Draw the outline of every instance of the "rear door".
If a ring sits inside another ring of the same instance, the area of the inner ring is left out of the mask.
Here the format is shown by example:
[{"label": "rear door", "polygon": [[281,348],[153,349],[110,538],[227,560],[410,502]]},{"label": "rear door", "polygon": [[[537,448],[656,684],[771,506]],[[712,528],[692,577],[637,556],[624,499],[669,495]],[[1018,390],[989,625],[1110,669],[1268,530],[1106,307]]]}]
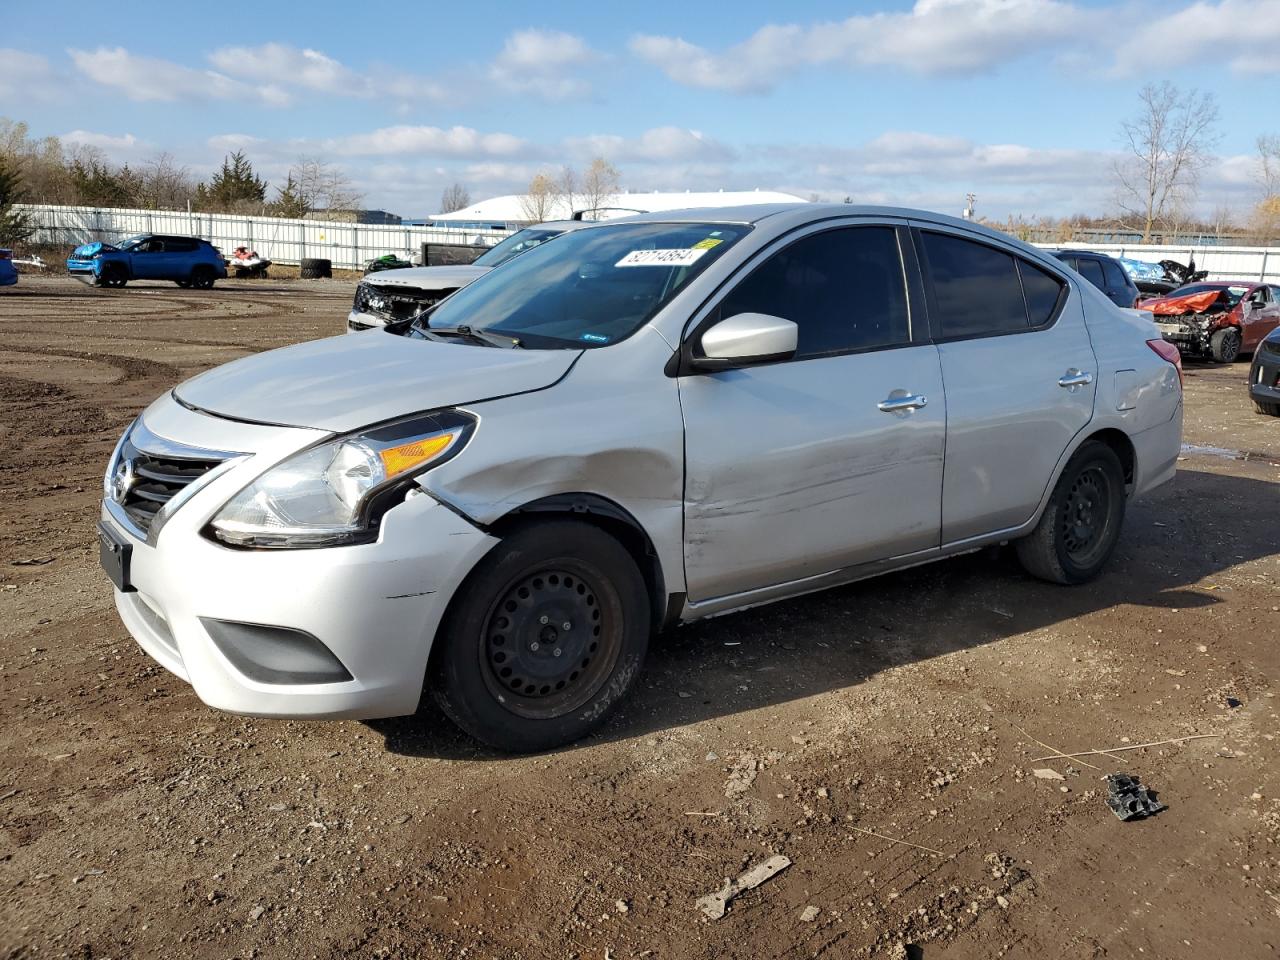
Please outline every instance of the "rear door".
[{"label": "rear door", "polygon": [[1120,264],[1110,257],[1099,258],[1098,262],[1102,268],[1105,281],[1104,291],[1113,302],[1120,306],[1128,308],[1134,307],[1137,296],[1137,290]]},{"label": "rear door", "polygon": [[947,395],[947,433],[942,505],[942,541],[944,545],[1017,526],[1032,517],[1065,449],[1091,419],[1098,368],[1084,321],[1081,300],[1063,277],[977,235],[921,223],[915,233]]},{"label": "rear door", "polygon": [[696,318],[699,331],[720,319],[751,311],[791,319],[800,329],[795,359],[742,369],[681,376],[680,393],[686,433],[685,556],[688,596],[695,603],[831,572],[852,565],[937,547],[939,537],[945,410],[937,348],[931,344],[909,231],[899,222],[813,226],[777,242],[751,262],[726,294]]},{"label": "rear door", "polygon": [[164,273],[163,279],[171,280],[188,279],[197,260],[198,241],[186,238],[165,238],[165,260],[163,265]]}]

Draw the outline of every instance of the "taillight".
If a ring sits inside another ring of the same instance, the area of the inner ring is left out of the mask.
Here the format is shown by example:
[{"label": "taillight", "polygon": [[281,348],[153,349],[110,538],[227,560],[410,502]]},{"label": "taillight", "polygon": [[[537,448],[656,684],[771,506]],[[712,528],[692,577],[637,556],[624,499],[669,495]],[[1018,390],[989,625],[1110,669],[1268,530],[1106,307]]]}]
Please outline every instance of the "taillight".
[{"label": "taillight", "polygon": [[1152,339],[1146,341],[1147,345],[1156,353],[1168,362],[1174,365],[1178,372],[1180,388],[1183,384],[1183,370],[1180,352],[1176,346],[1162,339]]},{"label": "taillight", "polygon": [[0,260],[7,260],[11,259],[12,251],[7,249],[0,249]]}]

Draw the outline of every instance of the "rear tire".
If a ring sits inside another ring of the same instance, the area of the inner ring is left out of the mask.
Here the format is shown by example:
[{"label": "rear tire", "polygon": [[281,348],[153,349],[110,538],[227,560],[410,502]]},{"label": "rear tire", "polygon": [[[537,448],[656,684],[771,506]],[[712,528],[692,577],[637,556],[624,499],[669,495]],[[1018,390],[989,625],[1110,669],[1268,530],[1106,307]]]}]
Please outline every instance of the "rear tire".
[{"label": "rear tire", "polygon": [[1280,403],[1261,401],[1255,401],[1255,406],[1258,413],[1269,416],[1276,417],[1280,417]]},{"label": "rear tire", "polygon": [[1215,332],[1210,339],[1210,350],[1213,360],[1220,363],[1232,363],[1239,357],[1242,343],[1240,331],[1234,327],[1226,327]]},{"label": "rear tire", "polygon": [[331,260],[316,258],[303,258],[300,262],[300,278],[305,279],[332,278]]},{"label": "rear tire", "polygon": [[1087,441],[1071,458],[1059,479],[1042,516],[1033,532],[1014,544],[1022,566],[1035,577],[1057,584],[1080,584],[1096,577],[1111,556],[1119,536],[1124,517],[1126,497],[1123,471],[1119,458],[1109,446],[1098,441]]},{"label": "rear tire", "polygon": [[441,708],[459,727],[479,741],[506,752],[530,752],[554,748],[583,737],[601,724],[630,688],[642,664],[650,636],[650,603],[644,579],[628,551],[607,533],[586,523],[556,520],[525,526],[504,539],[479,563],[455,596],[437,638],[426,680]]}]

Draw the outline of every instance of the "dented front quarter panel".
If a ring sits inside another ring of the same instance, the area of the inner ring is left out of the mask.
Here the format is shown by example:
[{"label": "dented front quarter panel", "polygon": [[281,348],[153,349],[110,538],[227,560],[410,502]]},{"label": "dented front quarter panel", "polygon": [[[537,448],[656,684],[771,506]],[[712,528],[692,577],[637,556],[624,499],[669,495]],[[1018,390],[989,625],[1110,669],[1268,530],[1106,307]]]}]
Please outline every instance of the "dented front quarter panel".
[{"label": "dented front quarter panel", "polygon": [[554,388],[467,406],[481,420],[467,448],[456,458],[423,475],[419,483],[426,491],[484,527],[536,501],[561,494],[588,494],[608,500],[625,511],[643,528],[654,546],[668,593],[684,592],[682,551],[683,429],[676,381],[660,374],[673,350],[654,328],[646,326],[624,342],[603,348],[585,350],[566,376]]}]

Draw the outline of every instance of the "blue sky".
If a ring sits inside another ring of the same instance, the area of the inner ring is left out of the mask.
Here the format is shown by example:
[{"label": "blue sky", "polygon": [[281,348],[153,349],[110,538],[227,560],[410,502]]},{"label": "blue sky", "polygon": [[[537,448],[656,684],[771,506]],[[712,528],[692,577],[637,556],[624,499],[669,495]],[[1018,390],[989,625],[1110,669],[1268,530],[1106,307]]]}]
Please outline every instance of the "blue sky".
[{"label": "blue sky", "polygon": [[1165,80],[1214,93],[1221,113],[1217,158],[1203,173],[1197,206],[1203,214],[1225,205],[1242,219],[1259,196],[1253,157],[1256,137],[1280,131],[1280,0],[1121,2],[1053,0],[948,0],[702,4],[683,2],[513,4],[340,4],[313,0],[306,5],[258,3],[247,16],[169,3],[134,2],[118,6],[111,17],[69,15],[66,6],[23,3],[6,10],[0,41],[0,114],[27,121],[36,135],[56,135],[102,148],[113,160],[139,163],[163,149],[203,176],[237,145],[275,183],[298,156],[319,156],[341,166],[373,205],[412,217],[434,212],[442,189],[457,179],[477,198],[519,190],[533,173],[605,155],[618,166],[629,189],[770,189],[957,211],[970,190],[987,216],[1104,212],[1115,206],[1111,176],[1122,119],[1135,111],[1141,85]]}]

